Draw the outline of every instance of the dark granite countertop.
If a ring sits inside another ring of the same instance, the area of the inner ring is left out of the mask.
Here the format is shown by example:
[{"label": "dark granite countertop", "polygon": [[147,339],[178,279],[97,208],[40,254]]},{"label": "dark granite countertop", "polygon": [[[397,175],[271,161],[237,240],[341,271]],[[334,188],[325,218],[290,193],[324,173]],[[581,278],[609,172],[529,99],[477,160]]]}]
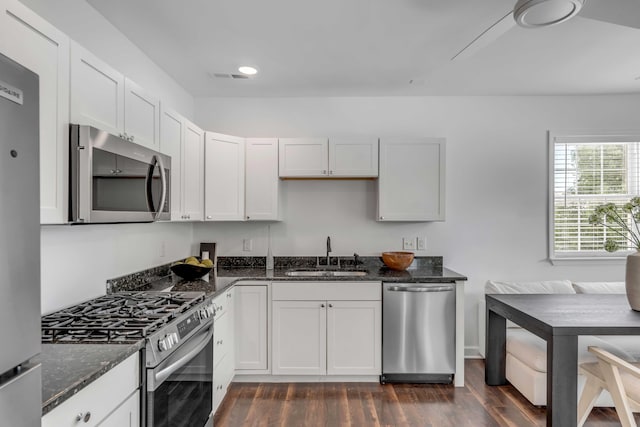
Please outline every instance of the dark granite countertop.
[{"label": "dark granite countertop", "polygon": [[104,374],[131,355],[144,347],[144,341],[141,340],[136,344],[43,344],[41,354],[33,361],[42,364],[42,415],[46,414]]},{"label": "dark granite countertop", "polygon": [[[416,283],[432,283],[466,281],[467,277],[443,267],[439,263],[427,262],[417,262],[405,271],[399,271],[390,269],[373,259],[365,259],[365,264],[357,267],[346,265],[341,269],[365,271],[367,275],[341,277],[331,276],[309,277],[295,277],[287,276],[286,272],[294,270],[341,270],[337,266],[325,267],[315,267],[315,256],[312,263],[296,262],[286,264],[281,262],[274,270],[268,270],[262,265],[231,265],[223,263],[202,279],[188,281],[174,275],[170,275],[154,281],[136,290],[169,291],[203,291],[210,297],[215,297],[223,292],[229,287],[240,281],[341,281],[370,281]],[[428,257],[428,261],[438,257]],[[296,257],[297,261],[304,257]]]}]

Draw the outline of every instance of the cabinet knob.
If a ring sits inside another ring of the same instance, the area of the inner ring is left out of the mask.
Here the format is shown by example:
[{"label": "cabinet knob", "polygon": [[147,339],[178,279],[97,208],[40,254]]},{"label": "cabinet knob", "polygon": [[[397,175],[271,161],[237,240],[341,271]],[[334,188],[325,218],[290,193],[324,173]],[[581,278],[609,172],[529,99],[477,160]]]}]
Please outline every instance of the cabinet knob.
[{"label": "cabinet knob", "polygon": [[248,220],[251,218],[248,216],[246,216],[246,219]]},{"label": "cabinet knob", "polygon": [[325,304],[321,304],[320,307],[323,308],[325,307]]},{"label": "cabinet knob", "polygon": [[326,169],[325,171],[324,169],[322,172],[323,175],[326,175],[327,173]]},{"label": "cabinet knob", "polygon": [[134,140],[134,135],[132,135],[129,137],[129,141],[133,142]]},{"label": "cabinet knob", "polygon": [[76,421],[78,422],[82,421],[85,423],[89,422],[91,415],[90,411],[85,412],[87,413],[79,413],[76,417]]},{"label": "cabinet knob", "polygon": [[212,219],[212,217],[213,216],[209,215],[205,218],[210,219]]},{"label": "cabinet knob", "polygon": [[334,306],[332,304],[328,304],[328,307],[331,308]]},{"label": "cabinet knob", "polygon": [[380,216],[380,219],[383,220],[384,220],[384,216]]},{"label": "cabinet knob", "polygon": [[331,170],[329,170],[329,174],[332,175],[333,173],[333,171]]}]

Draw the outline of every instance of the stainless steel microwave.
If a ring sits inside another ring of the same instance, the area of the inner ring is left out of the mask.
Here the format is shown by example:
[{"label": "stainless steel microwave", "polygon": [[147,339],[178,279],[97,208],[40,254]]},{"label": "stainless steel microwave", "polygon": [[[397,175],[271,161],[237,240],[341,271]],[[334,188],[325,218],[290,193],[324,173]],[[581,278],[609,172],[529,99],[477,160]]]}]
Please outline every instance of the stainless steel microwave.
[{"label": "stainless steel microwave", "polygon": [[70,124],[69,222],[73,224],[147,222],[170,219],[170,183],[171,157],[90,126]]}]

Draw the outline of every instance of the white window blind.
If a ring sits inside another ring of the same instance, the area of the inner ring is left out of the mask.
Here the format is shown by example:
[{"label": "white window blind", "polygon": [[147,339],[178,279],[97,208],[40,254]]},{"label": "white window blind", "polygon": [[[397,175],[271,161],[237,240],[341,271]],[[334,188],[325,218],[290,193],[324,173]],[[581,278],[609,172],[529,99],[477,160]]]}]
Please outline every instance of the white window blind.
[{"label": "white window blind", "polygon": [[610,254],[604,250],[604,241],[608,238],[614,238],[623,248],[629,246],[621,229],[612,230],[600,225],[589,224],[589,217],[597,206],[606,203],[612,203],[621,206],[640,193],[640,132],[636,135],[627,134],[621,135],[610,134],[596,135],[550,135],[550,146],[552,178],[550,221],[550,255],[552,259],[612,256],[625,256],[621,252]]}]

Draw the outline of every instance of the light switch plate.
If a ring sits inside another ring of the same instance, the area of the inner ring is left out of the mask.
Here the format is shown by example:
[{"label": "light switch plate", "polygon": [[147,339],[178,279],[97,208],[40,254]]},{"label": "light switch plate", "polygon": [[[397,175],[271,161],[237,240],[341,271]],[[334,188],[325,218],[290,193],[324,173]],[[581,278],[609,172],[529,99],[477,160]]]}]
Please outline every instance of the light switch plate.
[{"label": "light switch plate", "polygon": [[251,251],[252,249],[252,239],[243,239],[243,251]]},{"label": "light switch plate", "polygon": [[415,250],[415,240],[414,238],[410,238],[404,237],[403,240],[403,250]]},{"label": "light switch plate", "polygon": [[424,237],[417,237],[417,250],[426,250],[426,238]]}]

